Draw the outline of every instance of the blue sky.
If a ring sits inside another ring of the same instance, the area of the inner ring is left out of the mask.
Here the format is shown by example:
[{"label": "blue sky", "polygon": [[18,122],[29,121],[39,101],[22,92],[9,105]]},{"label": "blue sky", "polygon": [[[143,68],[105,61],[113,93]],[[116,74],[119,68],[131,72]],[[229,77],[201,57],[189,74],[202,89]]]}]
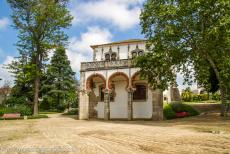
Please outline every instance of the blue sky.
[{"label": "blue sky", "polygon": [[[139,23],[139,15],[142,7],[145,0],[70,0],[68,8],[73,16],[74,18],[72,25],[66,32],[69,37],[69,45],[67,50],[67,54],[71,62],[71,65],[75,72],[79,72],[80,64],[81,61],[88,61],[92,60],[92,49],[88,46],[95,44],[105,43],[122,40],[136,38],[145,38],[141,33],[141,29]],[[11,14],[11,10],[9,6],[5,0],[0,0],[0,68],[0,77],[4,80],[11,80],[13,83],[13,79],[10,74],[6,70],[2,68],[3,64],[6,64],[12,61],[13,57],[17,56],[18,52],[14,44],[17,42],[17,31],[12,26]],[[180,86],[182,84],[181,75],[178,80]],[[0,81],[0,85],[2,85],[4,81]]]}]

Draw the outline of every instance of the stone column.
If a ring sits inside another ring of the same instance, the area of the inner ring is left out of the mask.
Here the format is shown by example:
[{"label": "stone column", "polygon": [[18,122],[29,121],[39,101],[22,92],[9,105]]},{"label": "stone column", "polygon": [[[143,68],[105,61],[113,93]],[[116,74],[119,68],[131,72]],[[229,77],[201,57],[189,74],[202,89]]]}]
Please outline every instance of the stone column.
[{"label": "stone column", "polygon": [[152,93],[152,120],[163,120],[163,92],[161,90],[157,89],[158,90],[154,90]]},{"label": "stone column", "polygon": [[79,118],[80,120],[84,120],[89,119],[89,98],[88,94],[84,91],[82,91],[80,92],[79,107]]},{"label": "stone column", "polygon": [[109,120],[110,118],[110,93],[108,89],[107,88],[104,92],[104,120]]},{"label": "stone column", "polygon": [[132,89],[128,89],[128,120],[132,120],[133,118],[133,99],[132,98],[133,94],[133,90]]}]

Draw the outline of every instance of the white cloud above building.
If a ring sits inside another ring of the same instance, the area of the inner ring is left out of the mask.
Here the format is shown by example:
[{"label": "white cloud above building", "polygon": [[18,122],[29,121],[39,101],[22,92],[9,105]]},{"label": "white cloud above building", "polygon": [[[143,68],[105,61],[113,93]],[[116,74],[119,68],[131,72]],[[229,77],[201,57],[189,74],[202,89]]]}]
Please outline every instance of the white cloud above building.
[{"label": "white cloud above building", "polygon": [[142,5],[144,0],[92,0],[88,1],[84,1],[84,3],[79,1],[72,1],[70,9],[72,14],[74,17],[73,24],[88,23],[93,21],[97,21],[98,23],[103,22],[104,22],[115,27],[120,29],[121,30],[126,30],[133,27],[134,26],[139,24],[139,17],[141,10]]},{"label": "white cloud above building", "polygon": [[91,27],[88,27],[87,31],[84,33],[83,33],[78,37],[74,37],[70,38],[70,42],[69,46],[67,50],[67,54],[70,61],[71,61],[71,65],[74,71],[78,73],[80,69],[80,63],[83,62],[92,61],[93,53],[92,48],[91,50],[90,45],[101,44],[111,42],[112,37],[113,37],[111,33],[108,29],[102,28],[95,26]]}]

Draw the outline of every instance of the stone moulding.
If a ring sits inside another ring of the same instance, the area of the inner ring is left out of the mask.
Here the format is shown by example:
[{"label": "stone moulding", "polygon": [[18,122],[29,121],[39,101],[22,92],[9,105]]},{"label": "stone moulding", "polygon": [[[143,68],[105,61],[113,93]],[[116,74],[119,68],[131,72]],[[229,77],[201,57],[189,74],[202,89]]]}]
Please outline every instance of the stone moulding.
[{"label": "stone moulding", "polygon": [[107,61],[102,61],[86,62],[82,62],[81,65],[81,69],[82,73],[84,71],[93,71],[97,70],[114,69],[120,68],[135,67],[132,64],[132,60],[130,59],[121,59],[123,60]]}]

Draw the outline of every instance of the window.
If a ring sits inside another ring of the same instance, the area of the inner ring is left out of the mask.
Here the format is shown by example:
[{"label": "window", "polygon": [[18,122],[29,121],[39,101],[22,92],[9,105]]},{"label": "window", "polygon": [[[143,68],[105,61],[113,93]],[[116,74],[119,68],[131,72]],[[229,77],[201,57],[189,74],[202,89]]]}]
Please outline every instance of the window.
[{"label": "window", "polygon": [[137,53],[136,52],[132,52],[132,58],[136,58],[137,57]]},{"label": "window", "polygon": [[110,61],[110,54],[105,54],[105,59],[106,61]]},{"label": "window", "polygon": [[142,56],[144,54],[142,50],[141,49],[138,53],[139,56]]},{"label": "window", "polygon": [[114,60],[112,61],[116,60],[116,53],[112,53],[111,56],[111,60]]},{"label": "window", "polygon": [[146,85],[136,85],[136,89],[133,94],[133,100],[136,101],[140,101],[148,99],[147,98],[147,92]]}]

